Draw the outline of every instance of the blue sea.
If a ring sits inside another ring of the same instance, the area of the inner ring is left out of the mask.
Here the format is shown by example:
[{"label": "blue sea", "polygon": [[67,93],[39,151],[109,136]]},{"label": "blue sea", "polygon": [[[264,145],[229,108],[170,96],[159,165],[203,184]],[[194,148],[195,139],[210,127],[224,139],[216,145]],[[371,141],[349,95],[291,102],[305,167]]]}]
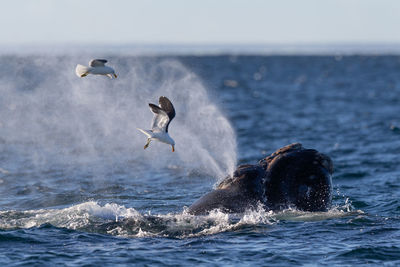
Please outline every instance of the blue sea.
[{"label": "blue sea", "polygon": [[[400,56],[344,56],[338,55],[308,56],[216,55],[146,56],[118,54],[104,55],[119,76],[114,80],[101,76],[77,77],[74,72],[76,64],[86,64],[94,55],[81,54],[47,55],[39,53],[0,55],[0,265],[5,266],[229,266],[400,266]],[[187,213],[187,207],[214,187],[240,164],[256,162],[281,147],[299,141],[305,148],[313,148],[330,156],[334,164],[332,208],[327,212],[304,212],[292,209],[275,212],[257,209],[238,214],[229,214],[216,210],[207,215],[195,216]],[[176,144],[174,153],[168,145],[154,142],[144,151],[146,137],[135,128],[150,128],[152,116],[147,103],[156,103],[163,94],[174,103],[176,115],[168,130]]]}]

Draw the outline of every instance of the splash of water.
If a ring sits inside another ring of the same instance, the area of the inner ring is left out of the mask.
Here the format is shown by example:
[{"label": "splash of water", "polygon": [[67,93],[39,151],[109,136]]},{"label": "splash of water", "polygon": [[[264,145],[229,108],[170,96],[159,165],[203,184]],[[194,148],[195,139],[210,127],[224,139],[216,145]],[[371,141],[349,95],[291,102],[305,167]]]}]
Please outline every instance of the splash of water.
[{"label": "splash of water", "polygon": [[[119,75],[119,79],[111,80],[105,77],[91,76],[82,79],[74,76],[74,68],[77,63],[86,63],[76,56],[66,57],[31,57],[11,58],[3,57],[4,75],[0,77],[0,92],[2,96],[0,100],[0,135],[4,143],[13,145],[12,150],[25,160],[24,166],[34,167],[59,163],[77,164],[98,161],[100,169],[114,161],[127,161],[160,169],[172,166],[200,171],[217,178],[223,177],[233,172],[236,164],[236,140],[233,128],[214,102],[209,99],[207,90],[198,77],[176,60],[164,59],[110,58],[110,66],[114,67]],[[170,134],[176,142],[176,152],[172,153],[169,146],[153,142],[145,152],[143,148],[146,138],[136,128],[149,128],[152,115],[146,103],[157,103],[160,95],[168,96],[174,104],[177,114],[170,126]]]},{"label": "splash of water", "polygon": [[248,210],[242,214],[228,214],[218,210],[213,210],[207,215],[199,216],[191,215],[185,210],[180,213],[156,214],[143,214],[134,209],[113,203],[103,205],[90,201],[62,209],[47,209],[20,211],[0,211],[0,229],[11,229],[39,227],[45,224],[76,230],[92,232],[129,237],[168,237],[183,238],[203,236],[242,229],[248,226],[261,225],[272,225],[282,220],[291,221],[316,221],[353,216],[363,215],[362,211],[347,212],[337,207],[327,212],[307,212],[290,209],[278,212],[268,211],[260,206],[256,209]]}]

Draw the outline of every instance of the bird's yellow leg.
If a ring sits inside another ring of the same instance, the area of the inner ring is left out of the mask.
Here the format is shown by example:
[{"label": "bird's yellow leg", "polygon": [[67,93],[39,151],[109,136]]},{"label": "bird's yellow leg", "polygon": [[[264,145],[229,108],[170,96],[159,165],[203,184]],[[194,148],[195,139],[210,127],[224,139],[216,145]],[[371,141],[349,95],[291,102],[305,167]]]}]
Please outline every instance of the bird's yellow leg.
[{"label": "bird's yellow leg", "polygon": [[172,147],[172,152],[175,152],[175,149],[173,144]]},{"label": "bird's yellow leg", "polygon": [[147,139],[147,141],[144,147],[145,150],[149,145],[151,140],[151,139]]},{"label": "bird's yellow leg", "polygon": [[81,75],[81,77],[85,77],[89,74],[87,73],[85,73]]}]

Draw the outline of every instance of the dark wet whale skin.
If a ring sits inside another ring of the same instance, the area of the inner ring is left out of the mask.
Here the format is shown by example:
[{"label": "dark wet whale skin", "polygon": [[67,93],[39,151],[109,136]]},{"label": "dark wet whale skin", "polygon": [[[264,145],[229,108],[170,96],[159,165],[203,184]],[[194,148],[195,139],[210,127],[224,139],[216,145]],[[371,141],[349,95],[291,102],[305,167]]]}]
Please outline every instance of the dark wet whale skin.
[{"label": "dark wet whale skin", "polygon": [[333,172],[333,165],[331,159],[327,156],[313,149],[304,149],[300,143],[293,143],[278,150],[269,156],[259,161],[259,163],[254,165],[242,165],[237,168],[232,177],[225,178],[217,187],[217,189],[210,192],[202,197],[189,207],[189,212],[193,214],[204,214],[215,209],[220,209],[225,212],[229,212],[236,213],[243,212],[247,209],[256,208],[261,205],[266,209],[273,210],[285,209],[291,207],[305,211],[327,211],[331,205],[332,195],[332,181],[331,176]]}]

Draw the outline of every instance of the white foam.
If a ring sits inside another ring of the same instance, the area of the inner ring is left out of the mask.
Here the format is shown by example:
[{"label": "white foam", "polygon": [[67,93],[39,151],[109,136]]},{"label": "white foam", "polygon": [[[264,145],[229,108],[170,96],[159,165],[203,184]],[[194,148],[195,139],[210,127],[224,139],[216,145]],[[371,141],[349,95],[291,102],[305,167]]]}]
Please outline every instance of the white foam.
[{"label": "white foam", "polygon": [[0,211],[0,229],[9,229],[39,227],[44,224],[50,224],[54,226],[76,230],[93,231],[117,236],[132,237],[170,237],[183,238],[210,235],[228,231],[234,231],[250,225],[273,225],[281,220],[294,221],[316,221],[358,215],[362,215],[363,211],[355,211],[347,212],[341,207],[336,207],[327,212],[306,212],[290,209],[279,212],[266,211],[261,206],[253,210],[248,210],[242,214],[230,214],[217,210],[211,211],[208,215],[196,216],[188,213],[186,208],[182,213],[154,214],[141,214],[137,210],[113,203],[105,204],[104,206],[92,201],[83,203],[62,209],[48,209],[21,211]]},{"label": "white foam", "polygon": [[91,223],[90,220],[100,220],[104,221],[111,220],[118,220],[118,218],[139,218],[142,216],[136,210],[115,204],[106,204],[105,206],[101,206],[97,203],[92,201],[76,205],[63,209],[45,209],[21,211],[4,211],[0,212],[0,226],[2,229],[17,228],[26,228],[37,227],[46,223],[52,224],[57,227],[63,227],[71,229],[76,229],[87,226]]}]

